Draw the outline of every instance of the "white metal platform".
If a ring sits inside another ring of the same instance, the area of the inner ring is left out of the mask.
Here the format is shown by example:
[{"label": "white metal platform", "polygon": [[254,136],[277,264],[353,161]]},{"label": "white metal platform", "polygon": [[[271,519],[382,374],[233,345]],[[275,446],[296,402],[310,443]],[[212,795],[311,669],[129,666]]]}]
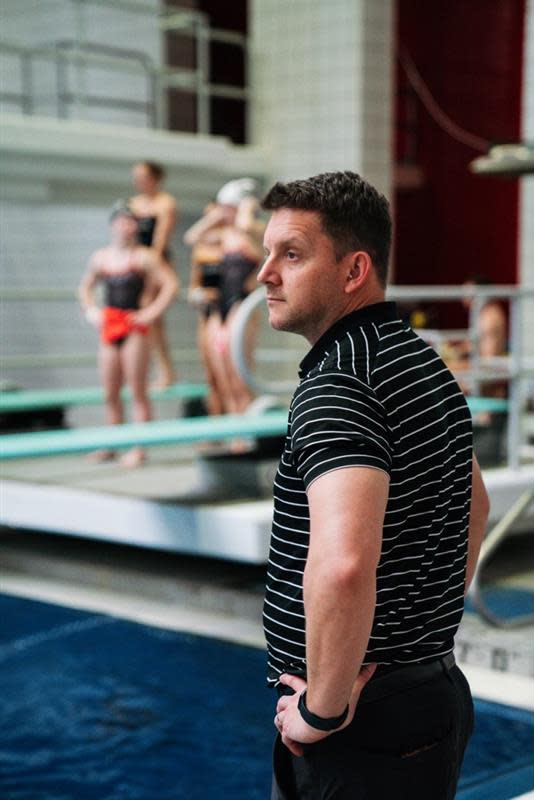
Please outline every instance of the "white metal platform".
[{"label": "white metal platform", "polygon": [[[260,500],[252,497],[251,487],[245,487],[246,472],[255,468],[246,464],[235,475],[236,489],[231,495],[228,483],[211,480],[205,464],[191,448],[162,447],[151,450],[149,463],[141,469],[131,472],[114,465],[90,465],[81,455],[36,459],[18,459],[4,465],[0,507],[0,523],[7,527],[77,536],[168,551],[260,564],[267,560],[272,514],[272,502],[269,491],[275,465],[275,459],[261,462],[257,469],[260,479]],[[491,523],[500,519],[522,493],[534,484],[534,465],[514,470],[506,468],[485,471],[484,476],[491,500]],[[534,530],[534,508],[517,525],[517,531]]]}]

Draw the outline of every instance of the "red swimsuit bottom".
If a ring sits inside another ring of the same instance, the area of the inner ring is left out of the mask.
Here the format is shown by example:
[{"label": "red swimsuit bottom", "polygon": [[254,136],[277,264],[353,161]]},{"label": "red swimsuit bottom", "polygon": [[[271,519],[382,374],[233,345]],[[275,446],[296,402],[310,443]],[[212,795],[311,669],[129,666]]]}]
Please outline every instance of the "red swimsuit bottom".
[{"label": "red swimsuit bottom", "polygon": [[143,335],[147,335],[149,328],[147,325],[137,324],[130,318],[134,311],[107,306],[102,309],[101,341],[108,344],[120,344],[131,332],[137,332]]}]

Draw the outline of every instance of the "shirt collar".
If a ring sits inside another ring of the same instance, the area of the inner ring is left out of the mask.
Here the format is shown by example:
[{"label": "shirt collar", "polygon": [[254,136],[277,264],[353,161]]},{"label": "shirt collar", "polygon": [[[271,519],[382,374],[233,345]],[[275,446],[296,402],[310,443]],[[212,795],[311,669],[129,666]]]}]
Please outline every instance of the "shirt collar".
[{"label": "shirt collar", "polygon": [[378,324],[399,319],[396,304],[390,301],[368,305],[352,312],[341,318],[330,327],[319,339],[308,352],[299,365],[299,377],[303,377],[308,373],[320,362],[335,340],[354,327],[373,322]]}]

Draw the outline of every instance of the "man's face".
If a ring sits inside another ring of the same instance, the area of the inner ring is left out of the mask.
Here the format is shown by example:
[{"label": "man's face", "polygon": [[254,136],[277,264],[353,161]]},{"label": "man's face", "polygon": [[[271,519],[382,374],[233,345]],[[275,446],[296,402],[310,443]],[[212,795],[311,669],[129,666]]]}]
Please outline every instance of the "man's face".
[{"label": "man's face", "polygon": [[346,266],[344,260],[336,261],[332,240],[323,230],[319,214],[315,212],[289,209],[281,209],[273,212],[264,236],[266,259],[258,275],[258,281],[266,285],[270,324],[274,329],[299,333],[312,342],[328,327],[327,323],[336,316],[336,310],[345,297],[344,290]]}]

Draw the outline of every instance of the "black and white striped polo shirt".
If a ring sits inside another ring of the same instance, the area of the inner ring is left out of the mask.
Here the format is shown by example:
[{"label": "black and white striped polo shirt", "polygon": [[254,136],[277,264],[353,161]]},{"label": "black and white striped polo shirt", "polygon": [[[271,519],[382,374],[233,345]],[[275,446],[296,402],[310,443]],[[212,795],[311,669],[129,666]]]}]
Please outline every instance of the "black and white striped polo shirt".
[{"label": "black and white striped polo shirt", "polygon": [[384,470],[391,478],[377,578],[376,610],[365,663],[406,664],[434,659],[450,652],[463,609],[472,468],[472,432],[470,412],[459,386],[439,356],[398,317],[394,303],[385,302],[365,307],[344,317],[320,338],[301,363],[300,383],[291,402],[285,447],[274,484],[274,513],[264,609],[264,626],[268,649],[268,683],[275,684],[282,672],[306,675],[305,626],[302,583],[309,543],[309,509],[306,491],[314,479],[330,471],[359,465]]}]

